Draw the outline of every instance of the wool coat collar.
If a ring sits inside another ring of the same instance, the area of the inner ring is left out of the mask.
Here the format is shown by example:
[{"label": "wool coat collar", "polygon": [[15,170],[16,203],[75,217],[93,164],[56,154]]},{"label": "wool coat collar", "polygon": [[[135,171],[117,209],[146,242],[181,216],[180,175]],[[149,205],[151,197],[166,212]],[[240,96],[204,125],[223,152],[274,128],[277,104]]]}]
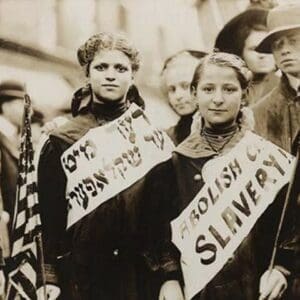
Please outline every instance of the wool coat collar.
[{"label": "wool coat collar", "polygon": [[200,158],[214,156],[218,154],[222,154],[226,153],[232,149],[242,138],[247,130],[253,129],[252,118],[253,120],[253,115],[251,110],[247,108],[243,110],[243,116],[239,125],[238,131],[234,135],[233,137],[224,148],[220,153],[216,153],[210,146],[206,139],[201,135],[199,131],[191,133],[182,143],[178,145],[174,151],[184,156],[195,159]]}]

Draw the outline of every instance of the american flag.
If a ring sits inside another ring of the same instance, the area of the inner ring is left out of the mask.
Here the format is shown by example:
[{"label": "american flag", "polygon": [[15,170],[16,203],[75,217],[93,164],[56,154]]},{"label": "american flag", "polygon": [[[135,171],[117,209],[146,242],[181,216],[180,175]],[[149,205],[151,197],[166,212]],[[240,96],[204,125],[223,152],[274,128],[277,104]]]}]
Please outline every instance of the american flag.
[{"label": "american flag", "polygon": [[31,125],[30,121],[31,109],[31,102],[29,96],[25,95],[23,127],[22,131],[19,160],[18,165],[18,174],[16,204],[14,216],[12,236],[11,270],[8,276],[8,287],[6,300],[19,299],[28,299],[32,300],[39,299],[44,299],[42,291],[39,296],[37,292],[39,287],[43,285],[43,258],[41,238],[41,225],[37,192],[36,176],[33,158],[34,154],[31,137]]}]

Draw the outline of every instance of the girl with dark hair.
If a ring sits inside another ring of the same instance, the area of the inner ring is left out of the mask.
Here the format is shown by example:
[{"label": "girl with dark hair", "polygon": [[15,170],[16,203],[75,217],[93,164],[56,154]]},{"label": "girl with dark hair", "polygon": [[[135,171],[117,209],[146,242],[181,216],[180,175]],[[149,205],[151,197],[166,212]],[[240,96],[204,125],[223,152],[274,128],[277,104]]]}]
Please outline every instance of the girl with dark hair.
[{"label": "girl with dark hair", "polygon": [[[203,271],[199,273],[185,277],[185,270],[192,267],[194,260],[189,260],[190,255],[196,251],[198,261],[203,260],[203,269],[214,260],[214,253],[218,256],[212,247],[213,238],[205,236],[205,228],[201,229],[202,238],[196,241],[194,248],[191,244],[184,256],[171,241],[171,233],[170,222],[176,219],[183,213],[186,217],[186,224],[180,223],[178,237],[181,243],[188,243],[182,236],[186,234],[190,237],[200,233],[194,231],[202,215],[197,211],[196,204],[193,212],[189,215],[185,210],[210,180],[218,171],[213,166],[221,162],[248,135],[254,126],[251,109],[243,106],[245,94],[251,78],[251,73],[244,62],[238,57],[231,54],[219,52],[208,55],[201,61],[195,71],[191,86],[192,93],[198,104],[202,126],[200,130],[191,134],[175,149],[172,159],[155,167],[147,177],[146,196],[145,202],[150,206],[147,210],[148,220],[144,222],[151,224],[148,236],[155,236],[155,243],[152,243],[152,253],[156,253],[162,276],[162,286],[160,292],[160,300],[183,299],[183,290],[192,282],[205,279],[198,276],[210,276]],[[255,222],[251,230],[241,241],[230,257],[201,290],[197,290],[192,299],[209,300],[216,300],[233,299],[238,300],[269,299],[280,299],[287,287],[287,278],[290,273],[284,266],[286,262],[281,255],[284,251],[281,247],[273,269],[267,271],[283,201],[277,197],[273,202]],[[201,207],[200,199],[198,205],[200,211],[205,212],[205,203]],[[239,222],[238,217],[232,215],[232,222]],[[228,201],[228,205],[232,199],[219,199],[214,201]],[[253,146],[253,135],[252,140],[248,140],[249,147]],[[173,231],[172,242],[176,241],[176,236]],[[221,248],[226,246],[227,241],[223,240]],[[155,215],[155,223],[150,221]]]},{"label": "girl with dark hair", "polygon": [[[139,105],[138,112],[144,116],[143,112],[144,102],[134,84],[134,78],[140,64],[138,51],[122,36],[106,33],[100,33],[89,38],[78,50],[78,59],[86,74],[88,84],[75,93],[72,102],[72,118],[65,124],[53,130],[41,153],[38,169],[38,184],[45,254],[47,288],[50,294],[61,293],[61,299],[115,299],[122,300],[155,299],[155,290],[148,288],[149,281],[139,226],[139,191],[142,184],[142,178],[135,183],[98,206],[76,222],[66,232],[68,212],[71,206],[67,203],[68,188],[68,174],[64,172],[61,159],[64,153],[93,129],[100,129],[124,115],[133,103]],[[81,192],[86,195],[92,191],[92,186],[86,186]],[[113,139],[103,140],[103,145],[109,144],[114,147]],[[135,133],[131,132],[129,136],[131,145],[135,139]],[[129,132],[132,124],[128,123],[123,135]],[[101,169],[105,162],[97,161],[97,168]],[[105,175],[101,173],[97,178],[101,181]],[[104,186],[97,182],[97,187],[103,190]],[[126,147],[128,141],[120,137]],[[89,167],[85,166],[81,172],[86,172]],[[102,196],[102,191],[92,192]],[[123,159],[131,159],[123,153]],[[116,125],[109,130],[118,130]],[[131,118],[126,118],[127,122],[133,122]],[[98,148],[99,153],[103,150]]]},{"label": "girl with dark hair", "polygon": [[259,53],[255,49],[263,38],[267,35],[266,20],[268,11],[260,9],[249,9],[235,17],[227,23],[217,36],[215,44],[215,48],[221,51],[234,54],[242,58],[246,63],[248,67],[253,73],[253,78],[248,90],[247,103],[251,105],[258,101],[272,90],[279,81],[279,77],[275,73],[276,69],[273,56],[269,54]]}]

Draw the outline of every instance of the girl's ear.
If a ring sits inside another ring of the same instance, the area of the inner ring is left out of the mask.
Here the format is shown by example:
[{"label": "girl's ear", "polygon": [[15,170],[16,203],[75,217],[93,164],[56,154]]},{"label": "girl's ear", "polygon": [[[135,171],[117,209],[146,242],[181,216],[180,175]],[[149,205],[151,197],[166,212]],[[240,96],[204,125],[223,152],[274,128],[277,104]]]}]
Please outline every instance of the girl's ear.
[{"label": "girl's ear", "polygon": [[242,94],[241,103],[241,108],[245,107],[248,103],[248,99],[247,101],[248,95],[248,89],[244,89],[246,90],[243,90]]},{"label": "girl's ear", "polygon": [[196,88],[193,86],[191,86],[190,91],[192,96],[195,97],[196,97]]}]

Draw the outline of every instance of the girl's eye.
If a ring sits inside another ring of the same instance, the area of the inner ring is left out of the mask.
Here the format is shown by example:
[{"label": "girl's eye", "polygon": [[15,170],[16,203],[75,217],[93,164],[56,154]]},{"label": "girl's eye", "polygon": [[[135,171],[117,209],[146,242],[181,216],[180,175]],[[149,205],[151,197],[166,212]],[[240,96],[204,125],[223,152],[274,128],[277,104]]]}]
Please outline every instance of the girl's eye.
[{"label": "girl's eye", "polygon": [[188,90],[189,88],[189,83],[188,82],[185,82],[181,83],[181,88],[185,90]]},{"label": "girl's eye", "polygon": [[173,86],[169,86],[168,89],[168,93],[174,93],[175,91],[175,87]]},{"label": "girl's eye", "polygon": [[202,86],[202,91],[206,92],[207,93],[212,93],[214,90],[214,88],[210,86],[204,86],[203,88]]},{"label": "girl's eye", "polygon": [[237,89],[233,87],[224,87],[224,91],[228,93],[234,93]]},{"label": "girl's eye", "polygon": [[98,65],[94,67],[97,71],[104,71],[106,68],[107,67],[103,64],[99,65]]},{"label": "girl's eye", "polygon": [[123,73],[129,70],[128,69],[128,68],[124,66],[121,65],[117,65],[116,68],[118,72]]}]

